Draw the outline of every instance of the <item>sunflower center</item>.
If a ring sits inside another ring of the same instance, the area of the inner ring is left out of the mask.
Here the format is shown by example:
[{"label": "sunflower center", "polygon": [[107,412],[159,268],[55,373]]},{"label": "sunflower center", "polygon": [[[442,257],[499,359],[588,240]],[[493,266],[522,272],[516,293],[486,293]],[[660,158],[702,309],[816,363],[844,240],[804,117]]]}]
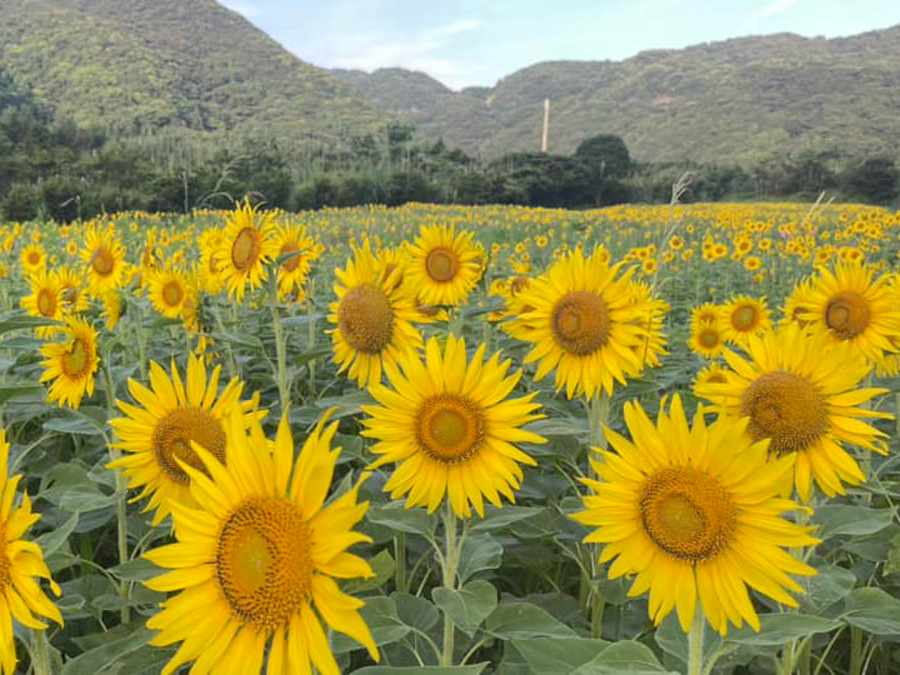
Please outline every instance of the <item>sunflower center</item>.
[{"label": "sunflower center", "polygon": [[101,246],[95,250],[91,258],[91,265],[94,271],[99,275],[105,277],[111,275],[115,267],[115,259],[112,253],[106,248]]},{"label": "sunflower center", "polygon": [[862,333],[868,325],[870,320],[870,311],[867,303],[861,294],[853,291],[840,291],[830,298],[826,307],[825,314],[826,325],[842,340],[852,339]]},{"label": "sunflower center", "polygon": [[388,297],[381,289],[371,284],[362,284],[349,289],[345,294],[338,308],[338,324],[345,340],[356,350],[368,354],[379,354],[389,345],[393,334],[394,312]]},{"label": "sunflower center", "polygon": [[204,464],[191,447],[191,441],[196,442],[221,462],[225,462],[226,435],[221,423],[208,412],[199,408],[176,408],[168,413],[157,422],[152,435],[152,447],[159,464],[172,480],[185,485],[189,483],[189,475],[178,465],[178,460],[198,470],[206,472]]},{"label": "sunflower center", "polygon": [[646,533],[654,543],[667,553],[677,558],[695,563],[713,558],[727,546],[735,524],[735,508],[729,495],[720,482],[705,472],[691,467],[670,467],[658,471],[647,479],[641,491],[639,504],[642,522]]},{"label": "sunflower center", "polygon": [[758,325],[758,314],[756,308],[748,305],[742,305],[734,310],[731,315],[732,326],[738,331],[745,332],[753,330]]},{"label": "sunflower center", "polygon": [[[287,272],[292,272],[298,269],[302,255],[295,255],[295,256],[283,262],[281,267]],[[288,241],[283,244],[279,252],[279,257],[300,251],[300,249],[296,242]]]},{"label": "sunflower center", "polygon": [[426,258],[425,264],[427,273],[432,280],[441,283],[446,283],[452,281],[456,276],[460,266],[459,261],[455,253],[450,249],[443,247],[436,247],[429,252]]},{"label": "sunflower center", "polygon": [[719,332],[713,328],[705,328],[698,334],[698,343],[703,347],[707,349],[712,349],[719,345],[720,341]]},{"label": "sunflower center", "polygon": [[40,261],[40,254],[34,251],[30,251],[28,255],[28,263],[31,265],[37,265]]},{"label": "sunflower center", "polygon": [[455,463],[470,459],[479,449],[484,439],[485,431],[485,421],[483,413],[469,401],[456,395],[440,394],[427,399],[418,412],[415,425],[418,444],[421,449],[434,460],[446,463]]},{"label": "sunflower center", "polygon": [[80,379],[86,375],[90,364],[90,354],[88,346],[82,338],[76,337],[70,346],[67,352],[63,353],[61,357],[61,368],[65,375],[70,379]]},{"label": "sunflower center", "polygon": [[49,317],[53,316],[57,307],[57,295],[49,289],[44,288],[39,291],[37,299],[37,306],[39,311],[42,316]]},{"label": "sunflower center", "polygon": [[184,291],[181,285],[177,281],[171,280],[164,284],[161,293],[163,301],[168,307],[176,307],[181,303],[184,297]]},{"label": "sunflower center", "polygon": [[286,500],[264,497],[250,498],[236,509],[227,520],[219,537],[216,558],[217,578],[224,595],[236,616],[261,628],[272,629],[285,625],[309,600],[312,575],[314,568],[311,552],[311,535],[307,524],[297,506]]},{"label": "sunflower center", "polygon": [[78,289],[73,286],[68,286],[63,292],[62,297],[65,304],[70,307],[76,304],[78,297]]},{"label": "sunflower center", "polygon": [[791,452],[798,452],[806,449],[826,432],[828,426],[826,405],[823,397],[816,386],[800,375],[783,371],[774,371],[763,375],[752,382],[743,395],[741,406],[742,413],[750,418],[749,430],[756,440],[771,438],[770,452],[780,455]]},{"label": "sunflower center", "polygon": [[521,291],[528,287],[530,279],[527,277],[518,276],[513,279],[510,285],[510,295],[513,297],[517,296]]},{"label": "sunflower center", "polygon": [[609,342],[611,322],[607,303],[599,294],[587,291],[571,291],[562,296],[553,308],[551,316],[551,327],[555,340],[565,351],[580,356],[591,355]]},{"label": "sunflower center", "polygon": [[247,270],[254,265],[259,256],[260,250],[260,245],[259,236],[254,227],[244,227],[236,236],[232,245],[231,254],[232,262],[235,268],[241,271]]}]

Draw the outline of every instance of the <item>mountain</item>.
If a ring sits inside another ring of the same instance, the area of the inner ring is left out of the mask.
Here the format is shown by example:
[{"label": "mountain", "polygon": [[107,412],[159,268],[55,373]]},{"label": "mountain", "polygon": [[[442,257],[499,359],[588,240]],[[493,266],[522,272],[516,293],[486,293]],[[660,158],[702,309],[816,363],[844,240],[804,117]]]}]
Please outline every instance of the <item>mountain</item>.
[{"label": "mountain", "polygon": [[826,39],[784,34],[734,39],[676,50],[647,51],[622,61],[559,61],[539,63],[506,76],[491,88],[471,88],[455,93],[422,73],[391,69],[366,74],[359,71],[332,71],[376,106],[416,125],[421,134],[488,159],[513,151],[539,150],[545,97],[551,100],[550,151],[570,154],[584,138],[601,133],[622,135],[635,158],[651,161],[753,162],[786,153],[835,152],[851,155],[876,154],[896,155],[900,149],[900,26],[846,38]]},{"label": "mountain", "polygon": [[351,87],[325,70],[303,62],[239,15],[210,0],[1,0],[0,5],[0,66],[20,85],[28,88],[36,101],[83,126],[102,128],[115,133],[138,134],[172,126],[198,131],[257,130],[326,139],[339,135],[366,133],[384,121],[383,116]]}]

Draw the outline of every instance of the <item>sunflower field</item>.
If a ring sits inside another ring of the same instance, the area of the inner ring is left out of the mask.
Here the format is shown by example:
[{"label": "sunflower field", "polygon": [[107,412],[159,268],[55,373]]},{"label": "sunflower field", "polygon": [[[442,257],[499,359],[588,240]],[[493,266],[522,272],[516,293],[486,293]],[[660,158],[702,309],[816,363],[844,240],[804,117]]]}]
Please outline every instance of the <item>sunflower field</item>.
[{"label": "sunflower field", "polygon": [[230,211],[198,211],[187,217],[128,212],[81,223],[0,223],[0,545],[0,674],[251,674],[612,675],[620,673],[887,675],[900,673],[900,273],[900,214],[861,205],[744,204],[625,206],[592,211],[423,205],[284,213],[245,201]]}]

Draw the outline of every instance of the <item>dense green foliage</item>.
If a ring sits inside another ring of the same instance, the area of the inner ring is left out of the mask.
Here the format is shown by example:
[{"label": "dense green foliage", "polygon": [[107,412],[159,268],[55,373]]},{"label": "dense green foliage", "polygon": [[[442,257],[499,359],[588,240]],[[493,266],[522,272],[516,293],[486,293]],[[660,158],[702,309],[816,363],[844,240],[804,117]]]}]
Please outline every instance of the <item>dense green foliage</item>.
[{"label": "dense green foliage", "polygon": [[539,63],[504,77],[492,89],[472,88],[455,93],[422,74],[382,69],[370,75],[335,71],[376,105],[416,124],[425,137],[440,138],[470,153],[491,158],[510,152],[536,150],[540,147],[544,98],[551,99],[550,148],[557,153],[571,153],[584,138],[602,131],[622,136],[637,159],[645,161],[694,161],[712,164],[730,163],[753,164],[775,155],[836,151],[842,154],[886,153],[894,157],[900,149],[900,119],[894,113],[900,76],[895,64],[900,56],[900,26],[846,38],[813,40],[789,34],[736,39],[682,49],[645,52],[624,61],[560,61]]}]

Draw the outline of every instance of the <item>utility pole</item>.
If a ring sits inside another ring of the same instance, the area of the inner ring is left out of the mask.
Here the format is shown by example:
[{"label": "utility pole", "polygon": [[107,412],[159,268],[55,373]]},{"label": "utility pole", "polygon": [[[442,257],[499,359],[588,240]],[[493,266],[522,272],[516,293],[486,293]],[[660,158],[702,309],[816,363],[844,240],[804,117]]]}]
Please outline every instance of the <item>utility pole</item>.
[{"label": "utility pole", "polygon": [[541,151],[545,154],[548,150],[549,132],[550,103],[550,99],[546,98],[544,101],[544,113],[542,137]]}]

